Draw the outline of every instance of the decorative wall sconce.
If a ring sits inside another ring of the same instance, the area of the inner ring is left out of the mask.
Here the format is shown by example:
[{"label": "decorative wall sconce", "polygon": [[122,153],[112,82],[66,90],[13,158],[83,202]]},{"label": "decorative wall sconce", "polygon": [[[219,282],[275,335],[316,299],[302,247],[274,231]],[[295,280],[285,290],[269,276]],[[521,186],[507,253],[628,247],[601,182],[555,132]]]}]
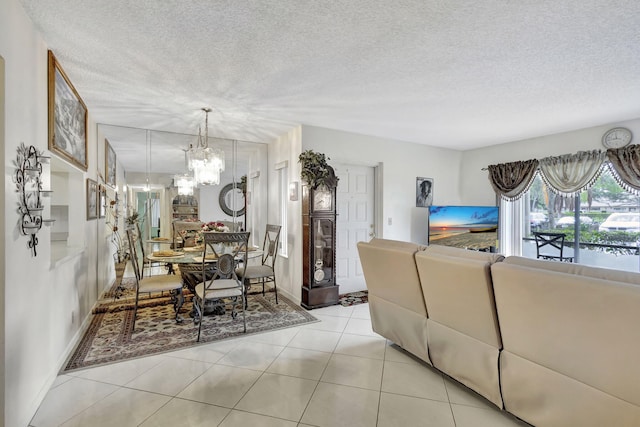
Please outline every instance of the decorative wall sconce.
[{"label": "decorative wall sconce", "polygon": [[289,200],[292,201],[297,201],[298,199],[299,183],[296,181],[289,183]]},{"label": "decorative wall sconce", "polygon": [[36,248],[38,240],[36,235],[43,225],[51,225],[56,220],[50,219],[42,220],[42,213],[44,206],[42,198],[50,195],[52,191],[42,189],[42,164],[50,162],[50,157],[47,157],[34,146],[27,147],[23,142],[17,149],[16,172],[14,178],[19,196],[19,203],[18,212],[21,216],[19,225],[21,234],[25,235],[30,237],[28,245],[32,250],[34,256],[37,256]]}]

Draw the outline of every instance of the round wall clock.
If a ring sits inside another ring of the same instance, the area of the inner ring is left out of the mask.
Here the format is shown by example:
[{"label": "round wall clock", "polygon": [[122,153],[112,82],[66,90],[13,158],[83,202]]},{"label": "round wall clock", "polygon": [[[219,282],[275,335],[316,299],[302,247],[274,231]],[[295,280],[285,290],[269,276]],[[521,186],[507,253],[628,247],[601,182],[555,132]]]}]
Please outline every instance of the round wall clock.
[{"label": "round wall clock", "polygon": [[617,127],[611,129],[604,133],[602,139],[602,143],[604,147],[609,148],[619,148],[623,147],[627,145],[631,142],[632,138],[632,134],[630,130],[622,127]]}]

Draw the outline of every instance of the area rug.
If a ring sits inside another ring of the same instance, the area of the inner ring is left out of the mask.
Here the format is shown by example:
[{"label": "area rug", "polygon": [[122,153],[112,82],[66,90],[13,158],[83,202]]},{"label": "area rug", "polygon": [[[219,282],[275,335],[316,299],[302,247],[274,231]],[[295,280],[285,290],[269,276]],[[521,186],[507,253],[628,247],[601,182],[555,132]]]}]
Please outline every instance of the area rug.
[{"label": "area rug", "polygon": [[368,302],[368,290],[362,291],[354,292],[343,294],[339,296],[339,303],[343,306],[349,306],[366,303]]},{"label": "area rug", "polygon": [[[95,310],[90,326],[69,359],[62,372],[66,372],[189,347],[200,344],[243,335],[243,325],[241,311],[236,318],[232,320],[229,304],[225,314],[204,316],[200,343],[196,342],[198,328],[193,322],[189,314],[192,308],[191,298],[188,294],[180,313],[184,320],[180,325],[175,322],[173,307],[168,296],[157,295],[140,300],[134,333],[132,329],[134,309],[130,290],[126,290],[132,284],[125,279],[125,290],[119,299],[108,298],[100,301]],[[248,298],[248,307],[246,311],[247,334],[285,328],[318,321],[314,316],[282,295],[278,293],[278,304],[275,303],[275,293],[267,292],[263,297],[261,293],[250,294]]]}]

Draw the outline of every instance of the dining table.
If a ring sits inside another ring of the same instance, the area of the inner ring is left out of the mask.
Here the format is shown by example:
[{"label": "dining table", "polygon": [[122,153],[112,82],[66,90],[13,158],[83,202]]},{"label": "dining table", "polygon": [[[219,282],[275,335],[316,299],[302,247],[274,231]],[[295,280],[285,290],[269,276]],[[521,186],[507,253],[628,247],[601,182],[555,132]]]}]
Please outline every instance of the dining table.
[{"label": "dining table", "polygon": [[[174,265],[177,265],[177,269],[180,273],[184,288],[185,287],[195,294],[195,287],[203,281],[203,263],[204,247],[188,247],[177,250],[168,250],[156,251],[146,256],[148,261],[165,263],[169,266],[169,270],[167,274],[175,273]],[[211,254],[207,254],[204,261],[206,266],[204,270],[208,279],[214,273],[217,263],[217,259]],[[205,315],[212,314],[225,314],[224,304],[214,301],[205,306]],[[263,252],[261,249],[249,246],[247,254],[247,262],[261,257]],[[194,316],[194,309],[189,315]]]}]

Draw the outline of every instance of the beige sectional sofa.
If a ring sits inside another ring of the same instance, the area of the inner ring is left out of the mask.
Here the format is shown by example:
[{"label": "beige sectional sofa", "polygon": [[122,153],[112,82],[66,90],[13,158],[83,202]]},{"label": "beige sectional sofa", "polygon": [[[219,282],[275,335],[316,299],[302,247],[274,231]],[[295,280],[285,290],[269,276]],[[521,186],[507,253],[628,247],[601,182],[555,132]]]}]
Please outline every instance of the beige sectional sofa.
[{"label": "beige sectional sofa", "polygon": [[412,243],[375,239],[370,242],[359,242],[358,247],[370,298],[369,306],[374,330],[480,394],[499,407],[536,426],[640,426],[640,274],[572,264],[499,255],[438,246],[426,247]]},{"label": "beige sectional sofa", "polygon": [[498,359],[502,344],[495,308],[490,269],[493,263],[500,261],[505,257],[500,255],[433,245],[416,254],[415,258],[425,303],[428,312],[427,329],[429,355],[434,367],[446,373],[480,394],[498,406],[502,407],[499,382]]},{"label": "beige sectional sofa", "polygon": [[640,274],[572,264],[515,257],[508,257],[504,262],[494,265],[492,271],[497,310],[504,347],[500,357],[501,387],[505,409],[532,424],[542,426],[640,426],[640,285]]},{"label": "beige sectional sofa", "polygon": [[374,239],[367,243],[362,242],[358,244],[360,258],[368,288],[372,327],[375,332],[388,339],[430,364],[427,347],[427,315],[414,256],[419,251],[424,250],[425,246],[412,243],[380,239]]}]

